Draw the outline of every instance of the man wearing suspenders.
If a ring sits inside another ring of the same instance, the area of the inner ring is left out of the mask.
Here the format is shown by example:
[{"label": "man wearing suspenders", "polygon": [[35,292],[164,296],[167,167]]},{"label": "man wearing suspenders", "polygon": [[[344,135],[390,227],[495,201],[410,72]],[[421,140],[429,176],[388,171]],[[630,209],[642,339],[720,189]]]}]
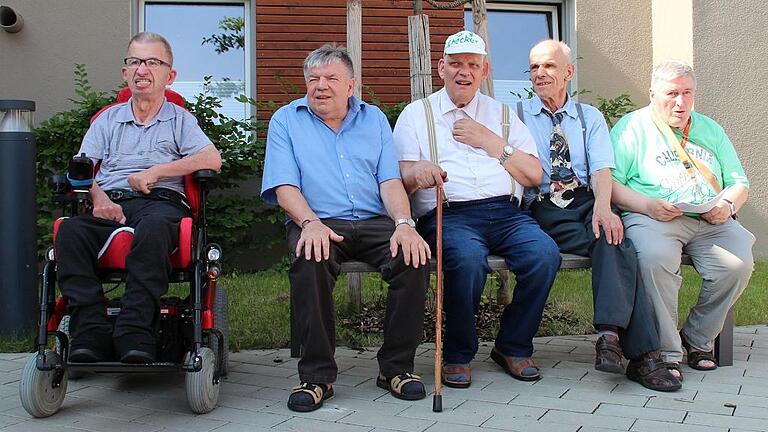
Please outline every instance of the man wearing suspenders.
[{"label": "man wearing suspenders", "polygon": [[[491,356],[505,371],[517,379],[529,381],[540,379],[539,369],[531,358],[533,351],[532,339],[539,326],[545,302],[560,263],[560,256],[555,244],[519,206],[524,186],[537,186],[541,179],[541,168],[537,161],[535,144],[526,127],[510,112],[509,108],[478,91],[489,70],[484,41],[473,32],[461,31],[446,39],[444,57],[438,62],[438,71],[445,84],[443,89],[406,107],[398,119],[394,132],[394,143],[399,156],[402,178],[418,220],[417,228],[434,249],[436,241],[435,205],[443,204],[443,249],[446,326],[444,348],[443,381],[447,386],[465,388],[471,384],[470,363],[478,349],[475,317],[488,272],[487,254],[503,256],[517,280],[512,303],[505,308],[500,320],[500,328]],[[437,204],[435,186],[444,183],[445,197]]]},{"label": "man wearing suspenders", "polygon": [[547,40],[535,45],[530,52],[530,75],[535,97],[517,104],[518,115],[530,129],[536,141],[544,176],[536,187],[526,189],[525,203],[541,226],[557,243],[561,252],[591,256],[593,269],[592,280],[594,307],[594,324],[599,334],[596,346],[595,369],[606,372],[623,373],[622,356],[630,359],[626,372],[628,377],[648,388],[661,391],[674,391],[681,387],[680,380],[666,368],[659,355],[659,336],[654,323],[653,309],[638,273],[636,251],[631,241],[624,238],[621,218],[611,208],[611,170],[614,165],[612,147],[607,126],[602,114],[592,106],[577,103],[567,95],[567,84],[574,75],[574,66],[570,61],[570,48],[560,41]]}]

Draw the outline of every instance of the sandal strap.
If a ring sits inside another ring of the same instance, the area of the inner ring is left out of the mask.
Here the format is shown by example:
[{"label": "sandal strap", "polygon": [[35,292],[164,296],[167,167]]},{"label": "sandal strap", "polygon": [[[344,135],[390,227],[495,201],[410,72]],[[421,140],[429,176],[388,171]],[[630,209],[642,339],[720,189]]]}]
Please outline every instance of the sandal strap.
[{"label": "sandal strap", "polygon": [[716,359],[712,351],[709,352],[694,350],[693,349],[688,352],[689,363],[692,362],[696,364],[702,361],[711,361],[716,364]]},{"label": "sandal strap", "polygon": [[620,359],[623,355],[620,345],[616,341],[608,340],[605,336],[598,339],[596,346],[596,350],[606,350],[615,353]]},{"label": "sandal strap", "polygon": [[322,384],[318,385],[304,382],[297,386],[292,388],[292,393],[297,393],[301,392],[309,394],[313,398],[314,404],[320,403],[323,399],[324,395],[327,390]]},{"label": "sandal strap", "polygon": [[409,383],[416,381],[421,382],[421,377],[417,375],[409,373],[404,373],[391,378],[390,383],[390,389],[398,393],[402,393],[402,387]]}]

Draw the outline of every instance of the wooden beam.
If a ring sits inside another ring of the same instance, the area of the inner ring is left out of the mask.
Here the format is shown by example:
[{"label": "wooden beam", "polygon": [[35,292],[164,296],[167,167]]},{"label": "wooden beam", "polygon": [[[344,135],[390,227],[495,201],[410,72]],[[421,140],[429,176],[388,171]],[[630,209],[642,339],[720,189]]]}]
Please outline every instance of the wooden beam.
[{"label": "wooden beam", "polygon": [[354,71],[355,86],[354,91],[354,95],[359,98],[361,97],[361,84],[362,80],[361,75],[361,54],[362,50],[361,46],[362,34],[362,19],[361,0],[347,0],[347,48],[352,59]]},{"label": "wooden beam", "polygon": [[[472,0],[472,10],[475,33],[479,35],[486,43],[487,59],[490,65],[491,59],[490,39],[488,33],[486,0]],[[490,68],[488,78],[481,84],[480,91],[484,94],[494,98],[494,92],[492,76],[492,69]]]},{"label": "wooden beam", "polygon": [[430,47],[429,21],[428,16],[423,14],[408,16],[409,52],[410,50],[410,69],[411,101],[416,100],[426,97],[432,93],[431,52]]}]

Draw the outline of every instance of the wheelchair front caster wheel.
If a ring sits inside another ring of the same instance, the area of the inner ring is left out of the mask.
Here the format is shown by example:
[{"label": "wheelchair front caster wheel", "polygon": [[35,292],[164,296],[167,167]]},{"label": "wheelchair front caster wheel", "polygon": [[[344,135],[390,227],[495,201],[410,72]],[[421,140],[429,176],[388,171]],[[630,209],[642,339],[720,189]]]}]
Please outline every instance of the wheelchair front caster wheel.
[{"label": "wheelchair front caster wheel", "polygon": [[[199,352],[202,363],[202,367],[200,371],[196,372],[187,372],[185,378],[186,394],[189,406],[195,414],[204,414],[213,410],[216,406],[218,400],[220,388],[220,381],[214,380],[214,376],[216,369],[216,356],[212,350],[207,347],[202,347]],[[190,352],[186,355],[185,364],[187,364],[190,356],[194,354]]]},{"label": "wheelchair front caster wheel", "polygon": [[[32,416],[38,418],[47,417],[56,413],[62,405],[67,389],[68,375],[61,370],[42,371],[37,368],[37,354],[33,354],[27,361],[22,371],[19,389],[21,403],[24,409]],[[45,356],[45,364],[54,364],[60,362],[60,357],[57,353],[46,349]]]}]

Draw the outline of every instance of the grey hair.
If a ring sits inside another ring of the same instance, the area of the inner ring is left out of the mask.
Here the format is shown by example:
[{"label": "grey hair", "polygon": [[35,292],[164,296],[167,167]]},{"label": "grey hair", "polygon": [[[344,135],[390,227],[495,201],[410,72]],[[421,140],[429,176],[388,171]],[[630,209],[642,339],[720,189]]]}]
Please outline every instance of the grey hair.
[{"label": "grey hair", "polygon": [[151,43],[153,42],[160,43],[163,45],[166,52],[169,57],[169,62],[172,66],[174,60],[173,53],[171,46],[167,39],[161,35],[157,33],[151,32],[140,32],[133,36],[130,40],[128,44],[128,50],[134,42],[143,43]]},{"label": "grey hair", "polygon": [[303,65],[304,80],[308,80],[310,70],[316,68],[326,66],[334,62],[341,62],[348,70],[350,79],[354,77],[354,66],[350,55],[347,49],[334,43],[330,43],[324,45],[310,53],[305,59]]},{"label": "grey hair", "polygon": [[661,83],[670,81],[683,76],[689,76],[693,79],[694,89],[696,85],[696,78],[692,66],[686,62],[681,60],[670,59],[662,62],[653,68],[651,79],[651,90],[656,90]]},{"label": "grey hair", "polygon": [[549,43],[554,43],[558,47],[568,60],[568,64],[573,62],[571,55],[571,48],[565,43],[561,41],[553,39],[546,39],[539,42],[531,48],[531,52],[537,48],[541,45]]}]

